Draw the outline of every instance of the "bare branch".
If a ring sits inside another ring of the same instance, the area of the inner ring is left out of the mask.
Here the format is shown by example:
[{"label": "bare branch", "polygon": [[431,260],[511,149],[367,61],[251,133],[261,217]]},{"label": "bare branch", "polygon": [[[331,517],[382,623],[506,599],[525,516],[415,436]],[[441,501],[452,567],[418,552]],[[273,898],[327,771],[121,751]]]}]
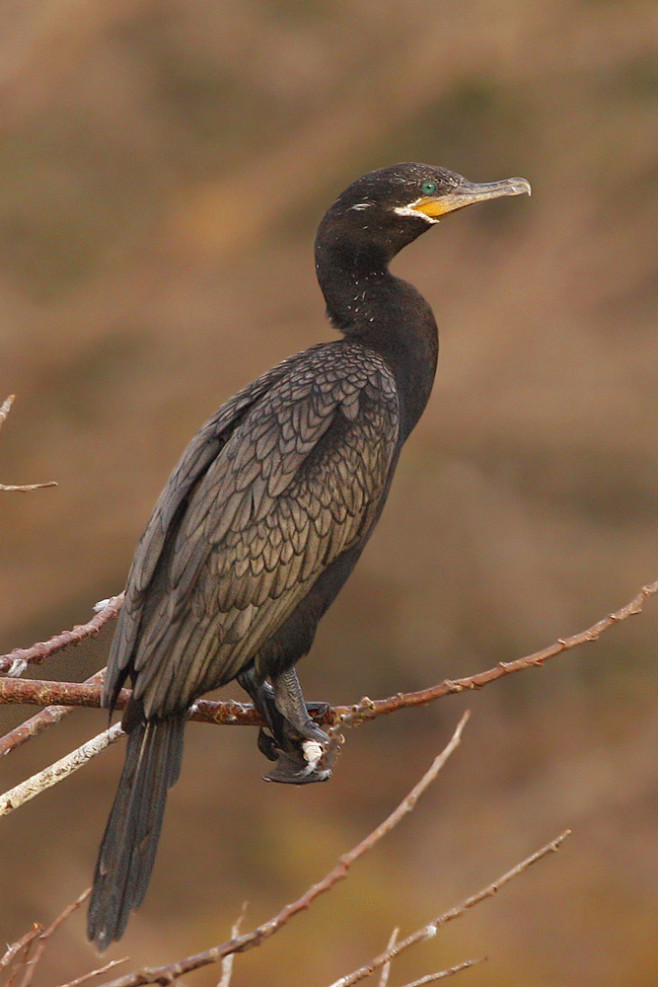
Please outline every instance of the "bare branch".
[{"label": "bare branch", "polygon": [[[100,679],[93,677],[84,683],[61,682],[34,679],[20,680],[0,677],[0,704],[21,704],[47,706],[91,707],[96,708],[100,707],[101,689]],[[205,700],[197,700],[190,709],[190,719],[201,722],[230,725],[262,725],[263,721],[251,704],[231,701],[220,702]],[[114,707],[119,710],[124,708],[131,696],[131,690],[123,688],[119,693]],[[325,722],[337,719],[330,713],[321,718]],[[347,711],[352,707],[341,707]]]},{"label": "bare branch", "polygon": [[[91,892],[88,888],[75,902],[67,906],[46,931],[41,923],[35,923],[31,929],[16,942],[9,946],[6,952],[0,961],[0,970],[6,969],[12,964],[16,970],[7,983],[6,987],[10,985],[17,972],[21,967],[25,969],[24,977],[21,987],[32,978],[35,969],[40,960],[48,940],[52,935],[63,923],[84,901]],[[101,967],[79,977],[60,987],[77,987],[122,963],[128,962],[129,956],[109,962]],[[32,960],[28,962],[29,946],[38,939],[37,950]],[[27,953],[20,961],[16,962],[17,955],[25,948]]]},{"label": "bare branch", "polygon": [[[563,843],[571,834],[571,830],[567,829],[554,839],[516,865],[495,881],[466,899],[460,904],[444,913],[426,927],[427,936],[434,935],[442,925],[460,917],[469,909],[473,907],[483,900],[496,894],[505,885],[545,857],[558,851]],[[399,945],[404,947],[406,940]]]},{"label": "bare branch", "polygon": [[[57,486],[57,481],[50,481],[41,483],[16,485],[7,485],[0,483],[0,491],[9,492],[29,492],[38,489]],[[4,424],[15,399],[15,395],[9,395],[0,406],[0,428]]]},{"label": "bare branch", "polygon": [[[386,699],[372,700],[365,698],[355,705],[334,707],[316,720],[320,723],[338,728],[355,725],[399,709],[426,705],[446,695],[479,689],[500,678],[526,669],[541,666],[550,658],[583,644],[594,642],[609,628],[641,612],[645,601],[658,592],[658,580],[647,585],[627,604],[585,630],[566,638],[562,638],[542,650],[510,662],[501,662],[491,669],[458,679],[447,680],[417,692],[399,693]],[[13,703],[37,705],[60,705],[98,707],[100,703],[100,687],[91,680],[84,683],[55,682],[44,680],[28,680],[20,682],[13,679],[0,678],[0,704]],[[118,613],[123,598],[123,594],[113,598],[92,621],[28,649],[20,649],[0,657],[0,673],[13,662],[40,661],[61,648],[98,633],[99,627]],[[262,725],[262,720],[250,704],[233,702],[217,702],[200,699],[191,708],[190,719],[200,722],[234,725]],[[130,690],[122,689],[117,699],[116,708],[122,709],[130,697]]]},{"label": "bare branch", "polygon": [[120,723],[116,723],[107,730],[88,741],[59,760],[0,796],[0,817],[10,813],[48,788],[58,783],[83,766],[93,757],[100,753],[124,734]]},{"label": "bare branch", "polygon": [[322,894],[329,891],[342,879],[346,877],[352,865],[362,856],[371,849],[414,808],[418,799],[432,782],[457,746],[469,714],[465,712],[446,747],[436,758],[425,774],[388,818],[355,847],[341,858],[336,866],[319,882],[311,887],[298,899],[285,907],[274,917],[251,932],[202,952],[166,966],[144,969],[102,985],[102,987],[139,987],[144,984],[157,983],[166,987],[175,980],[192,971],[217,962],[229,954],[242,952],[257,946],[276,933],[292,918],[307,908]]},{"label": "bare branch", "polygon": [[[236,954],[232,953],[223,957],[221,961],[221,978],[217,987],[230,987],[230,983],[232,975],[235,955]],[[234,939],[238,936],[246,913],[247,903],[244,901],[239,915],[231,930],[231,938]]]},{"label": "bare branch", "polygon": [[647,585],[625,606],[601,619],[585,630],[566,638],[561,638],[553,644],[537,652],[510,662],[499,662],[494,668],[460,679],[448,680],[426,689],[410,693],[401,693],[383,700],[364,699],[344,713],[341,707],[335,707],[333,712],[341,717],[342,726],[351,726],[400,709],[426,705],[446,695],[479,689],[500,678],[528,668],[540,667],[549,659],[563,652],[585,644],[597,641],[606,630],[632,616],[640,613],[646,600],[658,592],[658,580]]},{"label": "bare branch", "polygon": [[126,956],[109,962],[103,966],[87,973],[65,984],[59,986],[61,987],[77,987],[102,974],[128,961],[130,957]]},{"label": "bare branch", "polygon": [[18,648],[7,654],[0,656],[0,674],[20,675],[27,664],[37,664],[41,663],[54,654],[72,645],[76,645],[87,638],[97,636],[103,626],[111,619],[117,616],[123,602],[123,592],[107,601],[106,606],[87,623],[83,625],[76,625],[73,629],[61,632],[47,641],[37,643],[28,648]]},{"label": "bare branch", "polygon": [[74,911],[78,909],[87,898],[91,891],[90,887],[81,894],[76,901],[66,907],[47,929],[41,932],[37,939],[34,954],[26,964],[25,973],[20,985],[20,987],[30,987],[35,970],[41,958],[49,940],[52,936]]},{"label": "bare branch", "polygon": [[[387,987],[389,981],[391,966],[391,962],[389,961],[383,965],[378,987]],[[387,950],[392,949],[396,942],[399,931],[399,927],[395,927],[392,932],[388,943]]]},{"label": "bare branch", "polygon": [[35,491],[34,490],[58,486],[57,481],[48,481],[29,484],[6,484],[0,483],[0,491],[7,492],[21,492],[23,493]]},{"label": "bare branch", "polygon": [[6,952],[0,960],[0,970],[6,969],[14,962],[21,951],[25,949],[25,956],[22,961],[24,964],[29,954],[29,950],[32,943],[43,931],[43,926],[39,923],[35,923],[30,930],[22,936],[19,940],[8,946]]},{"label": "bare branch", "polygon": [[[58,705],[46,706],[46,707],[17,726],[0,738],[0,759],[15,750],[31,739],[57,723],[74,711],[75,707]],[[102,683],[105,669],[104,668],[86,680],[85,685]]]},{"label": "bare branch", "polygon": [[457,965],[434,974],[428,975],[404,986],[407,987],[423,987],[427,984],[437,982],[437,981],[454,975],[466,969],[471,968],[483,962],[487,959],[483,957],[472,960],[467,960]]},{"label": "bare branch", "polygon": [[[82,683],[32,679],[26,680],[15,680],[7,678],[0,678],[0,704],[20,704],[46,706],[59,705],[71,707],[82,706],[100,707],[101,687],[100,681]],[[131,694],[130,690],[123,689],[116,708],[124,708]]]},{"label": "bare branch", "polygon": [[496,894],[503,886],[526,870],[533,864],[549,854],[557,851],[566,838],[570,835],[571,830],[567,830],[487,886],[430,922],[372,960],[366,965],[332,983],[329,987],[350,987],[371,975],[375,971],[411,947],[418,943],[434,937],[440,928],[452,920],[460,917],[469,909],[478,904],[483,900]]}]

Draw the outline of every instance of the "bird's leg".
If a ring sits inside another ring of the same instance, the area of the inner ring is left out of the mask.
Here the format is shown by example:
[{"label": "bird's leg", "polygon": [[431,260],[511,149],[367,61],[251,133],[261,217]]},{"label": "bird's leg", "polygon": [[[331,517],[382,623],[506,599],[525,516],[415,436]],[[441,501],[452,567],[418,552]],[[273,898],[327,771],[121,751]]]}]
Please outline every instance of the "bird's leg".
[{"label": "bird's leg", "polygon": [[298,678],[293,668],[272,679],[273,685],[258,680],[255,671],[252,667],[238,675],[238,683],[248,692],[255,706],[265,721],[266,727],[259,730],[258,747],[269,760],[278,762],[275,768],[266,776],[266,780],[284,783],[302,784],[325,780],[331,775],[328,765],[318,768],[318,761],[325,751],[328,741],[327,734],[311,719],[309,712],[325,713],[329,707],[327,703],[305,703]]},{"label": "bird's leg", "polygon": [[328,708],[326,704],[306,704],[295,669],[291,668],[272,679],[275,707],[283,719],[283,742],[279,749],[279,759],[277,765],[267,777],[270,780],[285,783],[302,784],[327,780],[331,774],[330,765],[325,756],[329,743],[329,737],[310,717],[309,708],[323,712]]},{"label": "bird's leg", "polygon": [[238,682],[250,696],[255,707],[265,721],[269,733],[261,726],[257,741],[259,749],[269,760],[276,761],[279,756],[279,749],[285,744],[284,727],[284,718],[275,707],[274,690],[268,682],[259,682],[252,667],[238,675]]},{"label": "bird's leg", "polygon": [[[326,745],[328,741],[328,736],[313,720],[309,714],[309,708],[304,699],[300,683],[294,666],[272,679],[275,707],[293,729],[297,731],[301,738]],[[326,704],[313,704],[312,708]]]}]

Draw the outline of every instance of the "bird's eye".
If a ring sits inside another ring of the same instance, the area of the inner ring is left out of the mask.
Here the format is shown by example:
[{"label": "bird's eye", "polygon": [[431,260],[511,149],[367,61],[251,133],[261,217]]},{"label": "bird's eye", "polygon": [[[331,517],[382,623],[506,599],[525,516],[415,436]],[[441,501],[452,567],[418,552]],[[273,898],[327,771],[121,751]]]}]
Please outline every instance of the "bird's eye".
[{"label": "bird's eye", "polygon": [[430,180],[422,182],[421,190],[424,195],[431,196],[435,194],[437,187],[435,182]]}]

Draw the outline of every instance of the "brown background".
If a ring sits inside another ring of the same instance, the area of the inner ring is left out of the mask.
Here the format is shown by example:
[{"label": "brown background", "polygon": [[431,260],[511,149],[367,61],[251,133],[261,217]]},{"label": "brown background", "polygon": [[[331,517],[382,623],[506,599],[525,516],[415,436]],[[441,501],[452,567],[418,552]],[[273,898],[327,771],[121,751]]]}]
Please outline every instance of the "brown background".
[{"label": "brown background", "polygon": [[[4,483],[58,479],[59,489],[1,498],[1,652],[88,619],[93,602],[120,590],[135,542],[170,468],[200,423],[237,388],[291,352],[331,337],[313,275],[312,240],[323,209],[351,179],[371,168],[410,158],[444,164],[478,181],[524,174],[533,184],[534,197],[489,204],[451,218],[407,250],[395,264],[432,302],[443,334],[439,376],[429,408],[407,447],[380,528],[300,669],[307,696],[343,702],[410,689],[509,660],[590,624],[658,575],[656,262],[656,7],[647,0],[503,0],[365,0],[294,2],[104,0],[97,2],[5,2],[0,13],[0,396],[19,395],[0,437],[0,474]],[[474,710],[463,746],[414,815],[343,885],[264,948],[237,960],[234,985],[325,985],[380,950],[396,923],[407,932],[471,892],[569,825],[575,833],[565,848],[398,966],[392,985],[471,956],[489,955],[490,962],[462,976],[472,985],[643,987],[658,982],[658,821],[657,608],[655,603],[591,648],[424,712],[400,713],[350,735],[331,784],[299,790],[263,784],[253,731],[190,727],[183,776],[171,800],[149,898],[109,957],[131,954],[134,964],[170,960],[224,939],[244,898],[250,901],[247,925],[263,920],[316,879],[396,803],[442,746],[464,707]],[[11,942],[35,920],[47,922],[88,883],[123,752],[117,749],[0,824],[0,939]],[[1,764],[3,789],[102,728],[103,715],[86,710]],[[76,916],[51,946],[38,983],[54,985],[86,971],[95,959]],[[104,662],[108,637],[43,669],[67,679],[86,675]],[[218,976],[205,970],[189,983],[213,984]],[[15,724],[22,712],[3,710],[2,726]]]}]

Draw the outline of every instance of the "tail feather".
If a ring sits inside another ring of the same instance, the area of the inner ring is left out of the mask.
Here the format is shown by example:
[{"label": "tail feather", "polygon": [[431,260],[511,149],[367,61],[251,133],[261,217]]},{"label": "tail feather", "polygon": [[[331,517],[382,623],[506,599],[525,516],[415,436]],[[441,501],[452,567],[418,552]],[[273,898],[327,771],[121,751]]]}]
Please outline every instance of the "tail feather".
[{"label": "tail feather", "polygon": [[177,716],[159,720],[141,721],[134,725],[128,738],[125,762],[118,789],[99,851],[88,915],[88,935],[101,951],[123,934],[131,912],[142,903],[149,883],[161,830],[168,788],[172,786],[179,776],[182,756],[185,716]]}]

